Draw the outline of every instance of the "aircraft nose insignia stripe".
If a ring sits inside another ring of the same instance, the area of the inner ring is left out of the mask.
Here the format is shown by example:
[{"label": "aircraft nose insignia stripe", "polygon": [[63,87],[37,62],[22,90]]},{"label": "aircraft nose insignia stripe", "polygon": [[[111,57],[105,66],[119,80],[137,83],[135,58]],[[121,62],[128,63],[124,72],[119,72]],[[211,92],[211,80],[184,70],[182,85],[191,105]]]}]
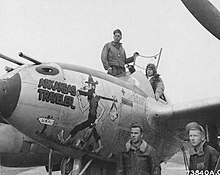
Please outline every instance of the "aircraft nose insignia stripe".
[{"label": "aircraft nose insignia stripe", "polygon": [[10,117],[14,111],[17,105],[18,100],[20,95],[21,87],[21,79],[19,74],[15,74],[13,77],[6,79],[0,80],[0,112],[2,117],[6,119]]}]

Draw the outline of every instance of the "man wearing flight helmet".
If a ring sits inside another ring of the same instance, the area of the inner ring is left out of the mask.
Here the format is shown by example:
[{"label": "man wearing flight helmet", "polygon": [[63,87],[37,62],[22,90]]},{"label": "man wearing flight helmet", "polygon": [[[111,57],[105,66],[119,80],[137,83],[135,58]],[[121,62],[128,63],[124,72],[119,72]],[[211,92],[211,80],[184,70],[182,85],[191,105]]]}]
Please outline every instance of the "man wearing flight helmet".
[{"label": "man wearing flight helmet", "polygon": [[158,100],[159,100],[160,96],[161,98],[164,92],[165,87],[163,82],[161,78],[160,79],[160,74],[157,74],[157,71],[155,65],[151,63],[149,63],[146,67],[146,77],[150,79],[149,81],[150,81],[152,87],[155,94],[155,99]]}]

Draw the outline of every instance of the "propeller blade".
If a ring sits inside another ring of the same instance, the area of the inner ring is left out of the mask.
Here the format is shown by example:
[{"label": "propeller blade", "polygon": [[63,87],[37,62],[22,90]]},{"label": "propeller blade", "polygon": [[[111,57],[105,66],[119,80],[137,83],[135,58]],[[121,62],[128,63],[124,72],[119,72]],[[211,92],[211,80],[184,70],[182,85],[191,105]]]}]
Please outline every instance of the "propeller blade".
[{"label": "propeller blade", "polygon": [[220,13],[218,9],[212,4],[207,0],[181,0],[186,7],[199,22],[211,33],[217,38],[220,39]]}]

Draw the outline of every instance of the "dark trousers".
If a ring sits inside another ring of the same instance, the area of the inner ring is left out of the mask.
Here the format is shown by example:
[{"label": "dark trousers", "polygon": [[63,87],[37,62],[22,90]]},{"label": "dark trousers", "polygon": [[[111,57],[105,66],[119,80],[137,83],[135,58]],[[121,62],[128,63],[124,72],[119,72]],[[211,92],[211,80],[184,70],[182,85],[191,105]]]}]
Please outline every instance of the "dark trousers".
[{"label": "dark trousers", "polygon": [[[93,115],[89,114],[88,119],[80,124],[74,127],[73,130],[72,129],[70,133],[71,137],[73,137],[80,131],[88,127],[93,127],[92,124],[94,123],[96,119],[96,115]],[[102,139],[101,138],[98,133],[95,127],[94,126],[92,133],[97,143],[98,141],[98,140]]]},{"label": "dark trousers", "polygon": [[112,66],[111,65],[112,70],[112,74],[109,74],[113,76],[117,76],[125,72],[125,68],[124,67]]}]

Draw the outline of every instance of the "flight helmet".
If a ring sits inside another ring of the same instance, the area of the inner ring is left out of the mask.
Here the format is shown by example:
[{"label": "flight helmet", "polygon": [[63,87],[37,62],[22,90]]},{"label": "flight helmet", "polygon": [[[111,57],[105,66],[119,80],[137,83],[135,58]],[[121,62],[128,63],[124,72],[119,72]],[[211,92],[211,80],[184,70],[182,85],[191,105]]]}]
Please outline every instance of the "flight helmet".
[{"label": "flight helmet", "polygon": [[157,74],[156,66],[154,64],[150,63],[148,64],[147,64],[145,72],[147,76],[147,70],[148,68],[153,70],[153,75]]}]

